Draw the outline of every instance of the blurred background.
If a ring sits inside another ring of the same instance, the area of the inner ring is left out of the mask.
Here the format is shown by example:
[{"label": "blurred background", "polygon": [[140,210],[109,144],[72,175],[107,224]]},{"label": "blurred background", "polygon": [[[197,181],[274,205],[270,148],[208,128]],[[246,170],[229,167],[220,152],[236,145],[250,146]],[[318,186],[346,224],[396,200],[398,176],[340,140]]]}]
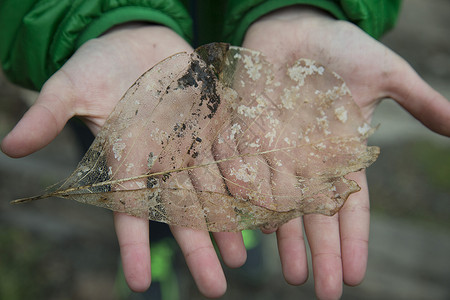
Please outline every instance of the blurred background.
[{"label": "blurred background", "polygon": [[[39,152],[22,159],[11,159],[0,152],[0,299],[139,299],[138,295],[129,293],[117,271],[119,264],[119,253],[113,226],[111,212],[65,200],[51,199],[23,205],[12,206],[8,202],[13,199],[38,194],[46,187],[68,176],[76,166],[83,153],[72,127],[68,126],[52,144]],[[364,282],[359,287],[344,287],[343,299],[450,299],[450,140],[429,131],[391,100],[386,100],[377,108],[373,122],[381,126],[368,143],[381,146],[381,154],[377,162],[367,170],[370,190],[372,211],[368,269]],[[382,42],[406,59],[431,86],[450,100],[450,0],[405,0],[397,27],[383,38]],[[303,287],[288,286],[281,273],[274,235],[259,237],[262,244],[261,253],[265,258],[262,271],[265,278],[257,278],[244,273],[226,269],[229,289],[223,299],[313,299],[314,294],[312,277]],[[0,138],[5,136],[35,98],[37,94],[14,87],[0,75]],[[176,253],[177,273],[183,289],[182,299],[202,299],[191,279],[183,260]]]}]

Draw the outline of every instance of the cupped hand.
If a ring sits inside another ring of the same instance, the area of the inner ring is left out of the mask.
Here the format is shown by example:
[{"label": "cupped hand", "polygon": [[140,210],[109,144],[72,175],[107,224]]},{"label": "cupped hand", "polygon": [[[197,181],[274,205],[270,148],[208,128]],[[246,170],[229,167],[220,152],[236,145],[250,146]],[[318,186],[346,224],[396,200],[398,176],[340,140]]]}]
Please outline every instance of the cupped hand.
[{"label": "cupped hand", "polygon": [[[441,134],[450,136],[450,103],[423,81],[403,59],[349,22],[335,20],[324,12],[305,6],[296,6],[283,9],[262,17],[249,28],[244,39],[243,47],[261,51],[273,65],[282,67],[300,58],[312,59],[341,75],[352,93],[355,101],[361,109],[365,117],[369,122],[375,108],[382,98],[392,98],[430,129]],[[308,241],[311,249],[316,293],[319,299],[338,299],[342,292],[342,282],[351,285],[358,285],[365,275],[368,253],[369,225],[369,202],[368,189],[364,172],[357,172],[346,177],[356,181],[362,188],[360,192],[351,195],[338,214],[331,217],[319,215],[305,215],[303,220]],[[278,246],[283,270],[286,281],[292,284],[301,284],[307,279],[308,269],[301,221],[297,219],[277,228]]]},{"label": "cupped hand", "polygon": [[[93,133],[97,134],[105,121],[125,92],[141,74],[158,62],[167,57],[178,52],[192,52],[192,48],[179,36],[165,27],[132,23],[119,26],[106,33],[99,38],[88,41],[46,82],[36,102],[2,142],[1,147],[3,152],[12,157],[22,157],[41,149],[52,141],[60,132],[71,117],[76,116],[82,118]],[[126,280],[131,289],[135,291],[144,291],[149,287],[151,280],[148,220],[137,218],[121,213],[114,213],[114,219]],[[208,233],[184,228],[172,227],[172,231],[184,254],[188,265],[200,291],[206,296],[213,297],[222,295],[226,289],[225,277]],[[233,268],[245,263],[246,254],[241,235],[237,233],[217,233],[215,238],[225,263]]]}]

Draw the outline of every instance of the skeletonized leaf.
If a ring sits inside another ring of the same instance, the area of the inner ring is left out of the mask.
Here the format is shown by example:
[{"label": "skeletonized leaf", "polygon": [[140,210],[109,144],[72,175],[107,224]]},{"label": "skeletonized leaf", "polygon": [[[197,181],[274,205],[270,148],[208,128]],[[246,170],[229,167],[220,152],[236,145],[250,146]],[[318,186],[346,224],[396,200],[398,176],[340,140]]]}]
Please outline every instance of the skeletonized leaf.
[{"label": "skeletonized leaf", "polygon": [[367,147],[365,141],[373,130],[365,121],[343,80],[335,73],[309,59],[301,59],[276,70],[260,53],[246,49],[216,43],[201,47],[191,54],[180,53],[163,60],[141,76],[120,101],[73,174],[58,187],[44,195],[15,201],[22,202],[54,196],[66,198],[157,221],[211,231],[234,231],[262,227],[276,227],[297,216],[312,213],[332,215],[340,209],[350,194],[359,190],[359,185],[343,176],[367,167],[377,159],[379,148]]}]

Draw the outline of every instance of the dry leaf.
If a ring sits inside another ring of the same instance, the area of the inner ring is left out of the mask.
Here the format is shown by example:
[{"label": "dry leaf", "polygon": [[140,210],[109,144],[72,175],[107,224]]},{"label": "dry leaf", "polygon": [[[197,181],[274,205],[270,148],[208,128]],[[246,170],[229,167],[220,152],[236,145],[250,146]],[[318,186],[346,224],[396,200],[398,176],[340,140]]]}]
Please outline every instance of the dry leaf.
[{"label": "dry leaf", "polygon": [[316,213],[332,215],[340,209],[349,195],[359,190],[359,185],[343,176],[369,166],[376,158],[379,152],[378,147],[367,147],[365,142],[372,129],[365,121],[343,80],[335,73],[309,59],[301,59],[284,68],[274,69],[260,53],[246,49],[217,43],[200,47],[193,54],[180,53],[163,60],[140,77],[118,104],[75,171],[65,182],[45,195],[15,201],[22,202],[56,196],[94,205],[152,220],[212,231],[234,231],[262,227],[275,227],[303,214]]}]

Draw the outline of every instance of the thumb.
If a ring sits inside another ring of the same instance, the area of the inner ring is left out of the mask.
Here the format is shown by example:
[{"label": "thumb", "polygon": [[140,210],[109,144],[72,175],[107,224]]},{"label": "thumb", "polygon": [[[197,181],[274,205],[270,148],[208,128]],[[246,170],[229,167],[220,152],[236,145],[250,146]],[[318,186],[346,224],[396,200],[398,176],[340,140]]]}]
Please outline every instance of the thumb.
[{"label": "thumb", "polygon": [[397,102],[417,119],[430,129],[438,133],[446,136],[450,136],[450,102],[426,83],[412,68],[407,62],[402,60],[395,69],[392,77],[388,81],[389,96]]},{"label": "thumb", "polygon": [[67,121],[74,115],[72,107],[73,99],[70,94],[71,89],[64,77],[60,77],[55,74],[44,86],[37,100],[24,115],[9,134],[4,138],[1,144],[1,150],[6,154],[11,157],[17,158],[25,156],[37,151],[49,144],[61,131],[64,127]]}]

